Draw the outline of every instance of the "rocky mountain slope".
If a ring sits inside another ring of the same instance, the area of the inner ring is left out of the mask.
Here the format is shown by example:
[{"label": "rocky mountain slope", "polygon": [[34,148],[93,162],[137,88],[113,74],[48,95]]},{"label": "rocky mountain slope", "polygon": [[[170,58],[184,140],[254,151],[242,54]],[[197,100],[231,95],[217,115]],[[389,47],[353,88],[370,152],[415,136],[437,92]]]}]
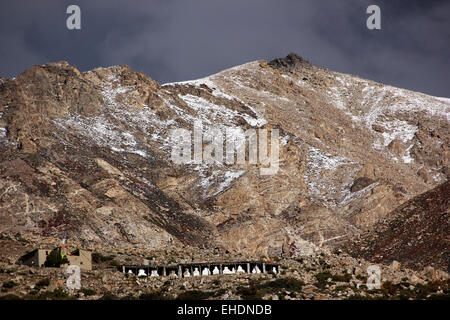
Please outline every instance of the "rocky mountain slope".
[{"label": "rocky mountain slope", "polygon": [[411,199],[390,213],[388,217],[377,223],[372,231],[364,233],[359,239],[351,242],[348,249],[355,257],[362,257],[372,262],[388,264],[396,260],[406,267],[420,269],[431,266],[450,271],[450,232],[449,228],[450,214],[450,183],[447,182],[425,193]]},{"label": "rocky mountain slope", "polygon": [[[87,247],[101,246],[160,249],[171,246],[221,247],[231,252],[252,255],[298,255],[313,250],[315,246],[338,246],[370,228],[401,204],[449,179],[449,130],[450,100],[384,85],[350,75],[337,73],[315,66],[292,53],[288,57],[270,62],[256,61],[228,69],[203,79],[162,85],[123,65],[82,72],[65,62],[49,63],[32,67],[14,79],[0,79],[0,233],[7,235],[21,234],[24,238],[46,242],[65,234],[73,241]],[[202,121],[203,129],[232,127],[280,129],[279,171],[273,175],[260,175],[260,165],[207,163],[175,164],[170,159],[172,146],[170,130],[176,128],[193,129],[194,121]]]}]

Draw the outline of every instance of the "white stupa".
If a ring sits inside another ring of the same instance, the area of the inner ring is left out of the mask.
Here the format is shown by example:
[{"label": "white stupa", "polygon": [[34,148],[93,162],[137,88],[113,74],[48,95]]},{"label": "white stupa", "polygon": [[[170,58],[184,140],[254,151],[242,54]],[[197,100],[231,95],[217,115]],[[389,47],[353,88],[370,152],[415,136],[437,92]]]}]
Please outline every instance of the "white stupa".
[{"label": "white stupa", "polygon": [[151,275],[149,276],[154,277],[158,277],[159,275],[157,271],[158,270],[152,270],[151,273]]},{"label": "white stupa", "polygon": [[191,275],[188,269],[185,269],[185,273],[184,271],[183,275],[186,279],[187,278],[191,276]]},{"label": "white stupa", "polygon": [[212,274],[215,275],[220,274],[220,272],[218,268],[216,267],[218,266],[214,267]]},{"label": "white stupa", "polygon": [[138,277],[147,277],[147,275],[144,270],[145,269],[139,269],[138,273]]},{"label": "white stupa", "polygon": [[193,272],[193,276],[199,276],[200,274],[200,273],[197,267],[196,267]]},{"label": "white stupa", "polygon": [[258,266],[255,266],[252,271],[252,274],[257,274],[261,273],[261,272]]},{"label": "white stupa", "polygon": [[204,276],[207,276],[211,274],[210,270],[208,269],[210,268],[205,267],[202,272],[203,277]]},{"label": "white stupa", "polygon": [[237,270],[236,273],[245,273],[245,272],[241,266],[242,265],[239,265]]},{"label": "white stupa", "polygon": [[223,270],[223,274],[232,274],[233,272],[229,270],[229,269],[226,265]]}]

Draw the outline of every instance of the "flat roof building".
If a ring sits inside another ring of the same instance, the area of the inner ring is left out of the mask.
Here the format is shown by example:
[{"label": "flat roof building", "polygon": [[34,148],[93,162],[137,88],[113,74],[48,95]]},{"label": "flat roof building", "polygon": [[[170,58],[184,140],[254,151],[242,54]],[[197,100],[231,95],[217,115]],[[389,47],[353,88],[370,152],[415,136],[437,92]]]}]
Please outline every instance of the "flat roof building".
[{"label": "flat roof building", "polygon": [[[75,265],[79,266],[83,270],[92,270],[92,255],[90,251],[78,249],[66,255],[69,262],[68,264],[64,264],[64,266],[71,265]],[[45,267],[45,262],[52,249],[36,249],[21,257],[19,261],[25,265],[37,267]]]}]

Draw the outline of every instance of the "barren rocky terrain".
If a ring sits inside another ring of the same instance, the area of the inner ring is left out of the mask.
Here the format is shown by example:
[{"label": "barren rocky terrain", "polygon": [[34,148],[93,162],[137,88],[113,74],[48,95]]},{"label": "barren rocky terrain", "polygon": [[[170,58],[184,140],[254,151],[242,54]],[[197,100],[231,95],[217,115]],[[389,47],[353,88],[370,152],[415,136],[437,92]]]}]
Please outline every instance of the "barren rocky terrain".
[{"label": "barren rocky terrain", "polygon": [[388,264],[396,259],[404,265],[419,270],[428,266],[450,270],[449,256],[450,238],[449,222],[450,218],[450,183],[447,182],[425,193],[411,199],[390,213],[388,217],[378,222],[373,229],[350,242],[347,250],[357,257],[362,257],[374,262]]},{"label": "barren rocky terrain", "polygon": [[34,244],[23,239],[5,238],[0,240],[0,252],[8,252],[8,258],[2,255],[0,262],[0,299],[63,299],[95,300],[100,299],[142,299],[179,299],[188,300],[216,299],[226,300],[233,299],[298,300],[387,299],[448,299],[450,292],[450,281],[447,273],[431,267],[418,271],[406,268],[396,260],[389,265],[381,265],[381,287],[377,289],[369,289],[366,284],[368,279],[367,268],[371,263],[361,259],[356,259],[338,250],[331,251],[324,248],[318,248],[312,253],[295,258],[278,258],[271,260],[281,265],[280,274],[244,274],[218,275],[184,278],[163,277],[145,278],[122,274],[120,264],[138,264],[144,259],[149,259],[152,264],[188,263],[192,261],[236,261],[251,258],[246,256],[233,254],[216,249],[207,250],[188,247],[159,250],[120,251],[97,248],[103,252],[94,252],[93,271],[81,271],[81,290],[69,291],[65,288],[68,275],[64,272],[64,268],[37,268],[20,265],[16,263],[19,257],[28,250],[32,249]]},{"label": "barren rocky terrain", "polygon": [[[311,64],[295,54],[269,62],[261,60],[234,67],[202,79],[162,85],[141,73],[132,71],[126,66],[116,66],[83,72],[65,62],[49,63],[32,67],[13,79],[2,78],[0,82],[0,235],[12,244],[22,239],[31,245],[56,244],[65,233],[73,246],[139,255],[143,250],[187,249],[200,252],[216,248],[221,252],[252,257],[285,257],[288,271],[298,258],[316,256],[320,250],[331,250],[328,254],[338,259],[332,250],[370,242],[370,249],[359,247],[349,250],[356,257],[386,263],[397,260],[418,271],[430,266],[444,270],[448,268],[448,216],[449,134],[450,99],[434,97],[327,70]],[[172,144],[169,130],[177,128],[192,130],[196,121],[202,121],[205,133],[212,128],[251,128],[280,129],[279,171],[273,175],[260,175],[261,164],[190,163],[177,165],[170,160]],[[429,212],[429,205],[415,205],[418,210],[396,209],[411,199],[440,185],[430,201],[440,203],[440,210]],[[1,254],[8,271],[15,262],[4,245]],[[415,214],[420,217],[419,222],[403,221]],[[423,233],[425,241],[419,244],[416,236]],[[416,231],[404,236],[412,223]],[[392,248],[386,245],[392,238],[396,239]],[[362,242],[376,234],[376,241]],[[292,268],[301,274],[301,264]],[[20,268],[11,272],[29,272]]]}]

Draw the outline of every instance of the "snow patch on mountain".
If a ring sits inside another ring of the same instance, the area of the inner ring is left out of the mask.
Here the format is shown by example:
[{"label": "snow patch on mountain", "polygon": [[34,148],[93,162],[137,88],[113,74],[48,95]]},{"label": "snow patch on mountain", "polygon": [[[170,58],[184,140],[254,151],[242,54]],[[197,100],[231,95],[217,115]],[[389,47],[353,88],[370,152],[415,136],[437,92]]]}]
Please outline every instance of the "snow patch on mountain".
[{"label": "snow patch on mountain", "polygon": [[[345,157],[335,156],[310,145],[307,156],[306,170],[304,178],[309,191],[317,198],[323,200],[325,204],[334,198],[334,205],[339,204],[346,196],[354,174],[359,167],[358,163]],[[330,183],[330,180],[337,180],[339,175],[343,181]],[[339,190],[335,187],[337,185],[343,186]]]}]

